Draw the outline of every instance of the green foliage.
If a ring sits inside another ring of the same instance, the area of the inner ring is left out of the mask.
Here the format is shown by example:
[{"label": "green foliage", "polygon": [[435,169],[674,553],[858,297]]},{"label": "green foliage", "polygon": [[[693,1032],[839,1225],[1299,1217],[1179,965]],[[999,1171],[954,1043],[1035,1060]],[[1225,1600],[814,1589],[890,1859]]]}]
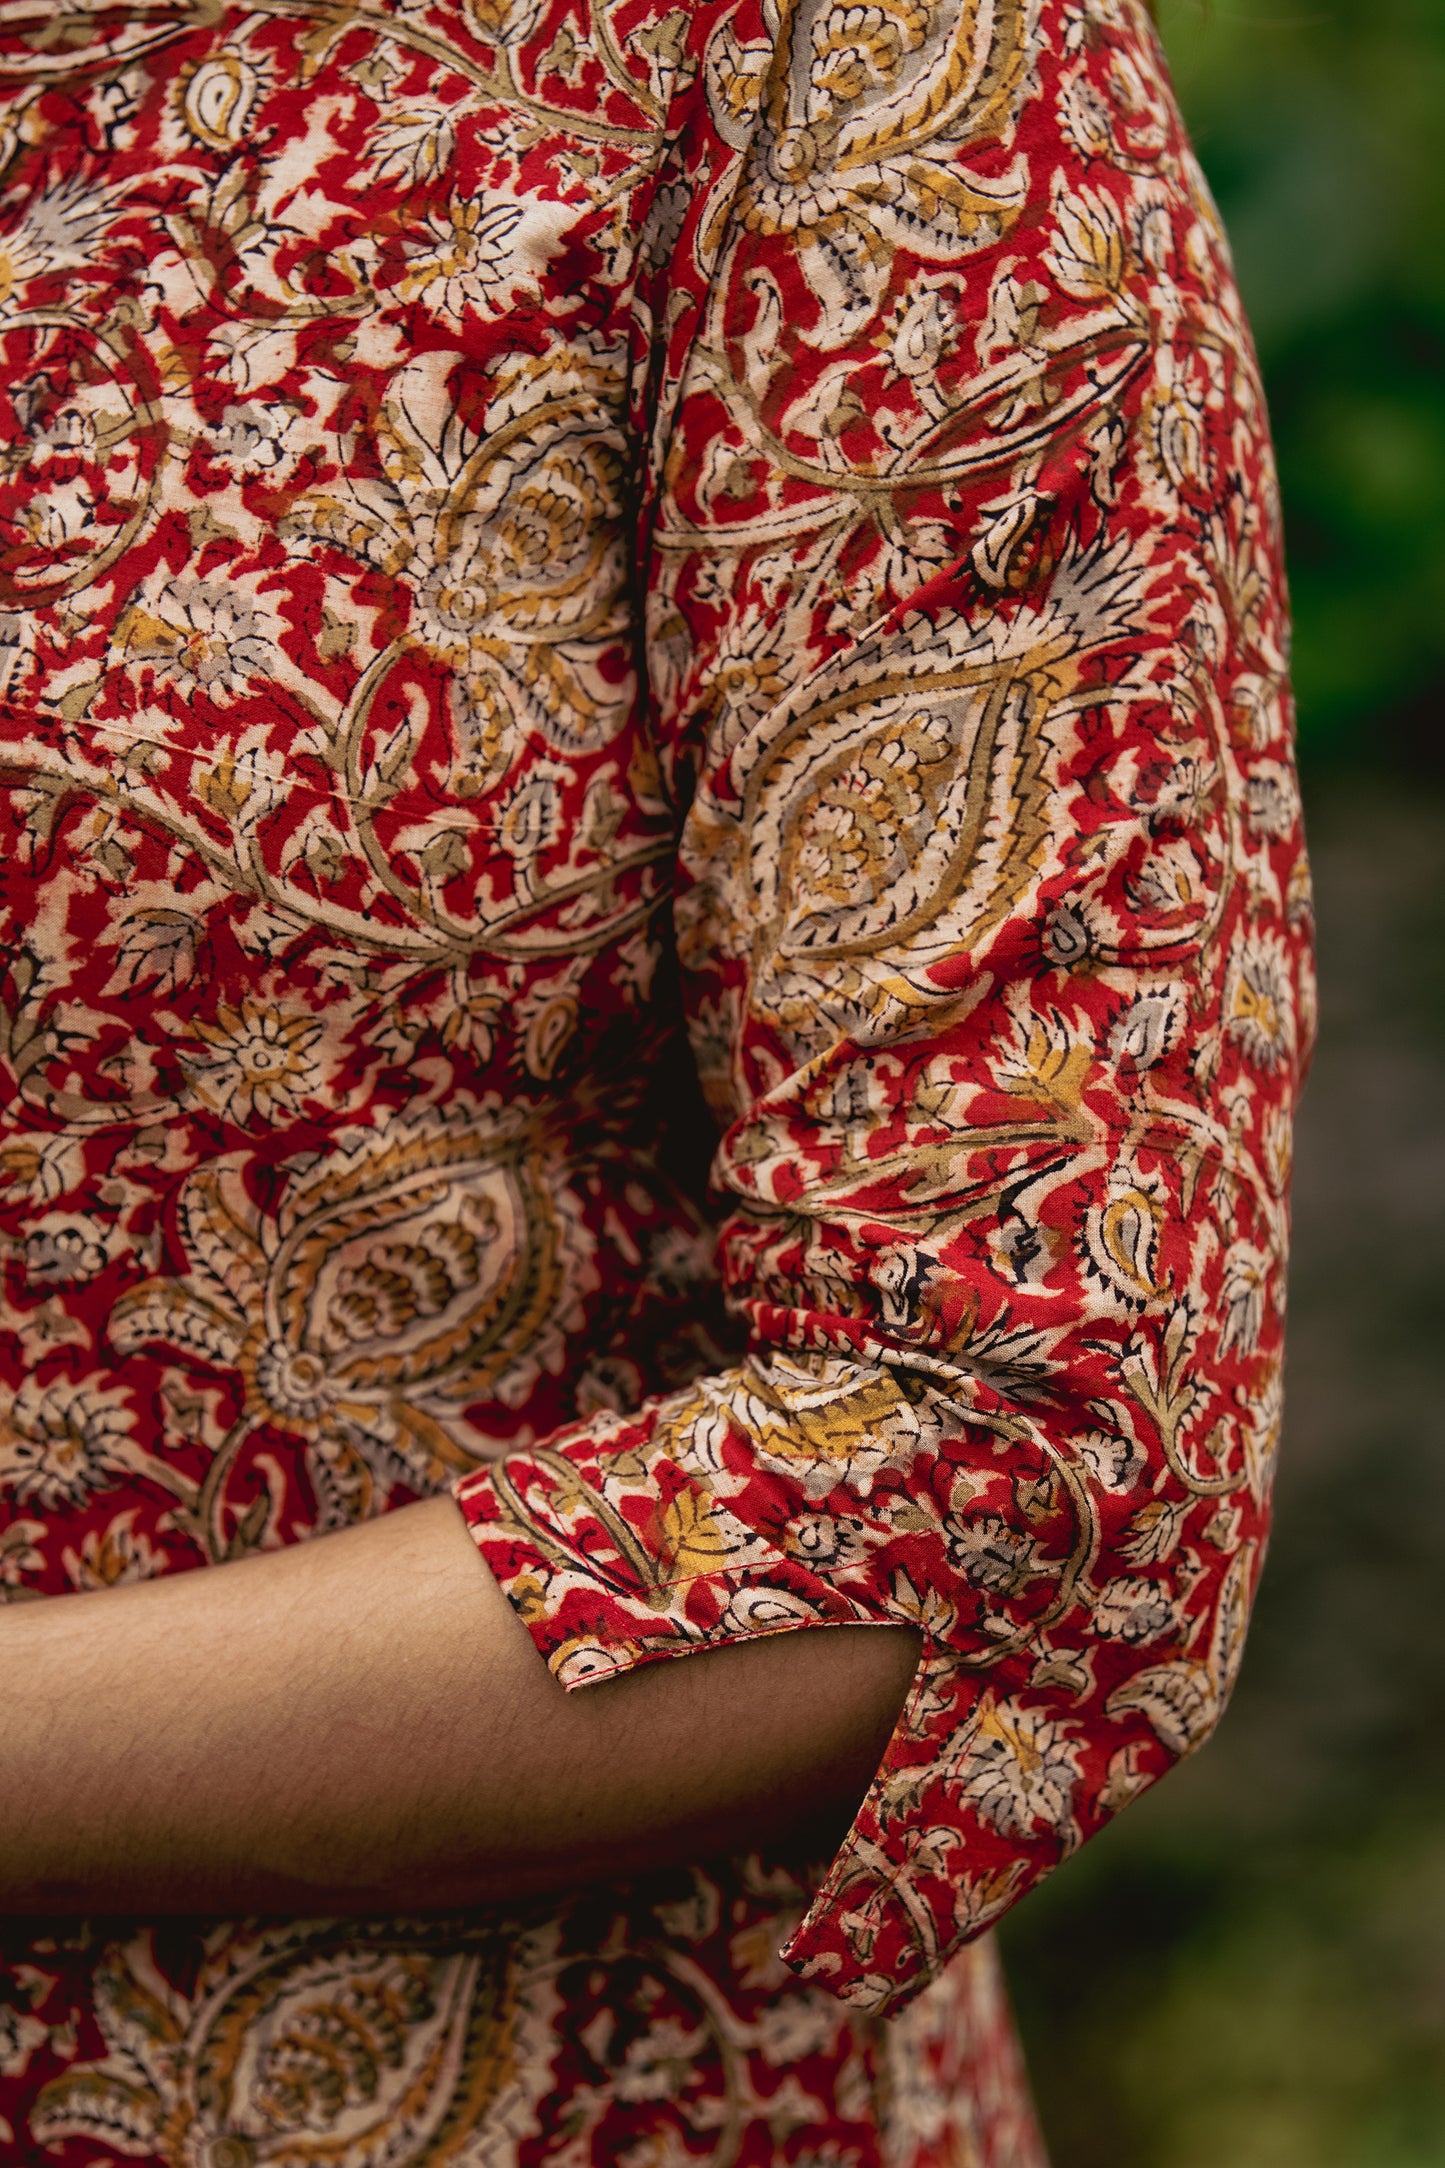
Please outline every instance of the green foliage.
[{"label": "green foliage", "polygon": [[1184,109],[1231,235],[1269,391],[1281,471],[1296,622],[1295,669],[1306,758],[1385,756],[1438,765],[1445,733],[1445,104],[1445,0],[1160,0],[1159,17]]},{"label": "green foliage", "polygon": [[1050,1978],[1037,1978],[1040,1934],[1022,1915],[1006,1943],[1023,2004],[1027,2040],[1055,2168],[1445,2168],[1445,2044],[1441,2037],[1439,1954],[1445,1934],[1445,1834],[1424,1817],[1410,1825],[1371,1829],[1355,1840],[1283,1844],[1255,1834],[1231,1863],[1201,1835],[1191,1849],[1173,1834],[1098,1840],[1093,1865],[1059,1895],[1043,1933],[1054,1962]]}]

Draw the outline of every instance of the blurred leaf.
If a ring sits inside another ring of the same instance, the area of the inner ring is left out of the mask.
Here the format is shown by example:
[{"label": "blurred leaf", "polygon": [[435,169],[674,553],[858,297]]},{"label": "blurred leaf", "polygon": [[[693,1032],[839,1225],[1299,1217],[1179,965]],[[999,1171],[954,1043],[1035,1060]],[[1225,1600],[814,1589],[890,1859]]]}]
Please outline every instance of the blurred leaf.
[{"label": "blurred leaf", "polygon": [[1161,0],[1161,24],[1184,110],[1230,233],[1269,391],[1280,464],[1296,621],[1296,675],[1304,755],[1439,760],[1445,732],[1419,725],[1420,712],[1445,714],[1445,161],[1439,145],[1445,106],[1445,0],[1264,0],[1258,5]]}]

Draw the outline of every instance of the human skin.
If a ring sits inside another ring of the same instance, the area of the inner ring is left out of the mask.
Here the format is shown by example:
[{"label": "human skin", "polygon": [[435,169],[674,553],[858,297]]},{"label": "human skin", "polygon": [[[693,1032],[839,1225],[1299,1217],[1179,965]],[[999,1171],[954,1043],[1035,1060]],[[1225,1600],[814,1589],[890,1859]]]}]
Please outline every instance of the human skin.
[{"label": "human skin", "polygon": [[0,1915],[342,1914],[490,1905],[761,1844],[820,1854],[841,1835],[882,1755],[917,1664],[918,1637],[895,1625],[791,1632],[642,1669],[568,1695],[556,1683],[477,1552],[453,1501],[442,1497],[283,1551],[139,1585],[11,1606],[0,1613]]}]

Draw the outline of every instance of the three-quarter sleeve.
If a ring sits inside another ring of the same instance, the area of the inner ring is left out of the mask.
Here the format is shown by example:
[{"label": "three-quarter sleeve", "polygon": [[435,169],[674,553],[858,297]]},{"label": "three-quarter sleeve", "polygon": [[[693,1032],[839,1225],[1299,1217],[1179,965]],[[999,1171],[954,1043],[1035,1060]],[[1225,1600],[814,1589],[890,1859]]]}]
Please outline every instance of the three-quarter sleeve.
[{"label": "three-quarter sleeve", "polygon": [[630,1413],[599,1416],[461,1481],[456,1492],[483,1553],[564,1685],[761,1635],[839,1623],[907,1623],[923,1635],[916,1680],[875,1781],[786,1957],[859,2006],[895,2005],[1213,1727],[1230,1689],[1262,1554],[1278,1422],[1289,1121],[1308,1042],[1307,887],[1292,774],[1278,531],[1261,398],[1217,223],[1172,111],[1142,11],[935,4],[909,11],[701,9],[669,143],[638,206],[638,398],[648,480],[637,535],[652,728],[680,814],[673,922],[691,1046],[719,1130],[720,1269],[750,1350],[739,1366]]}]

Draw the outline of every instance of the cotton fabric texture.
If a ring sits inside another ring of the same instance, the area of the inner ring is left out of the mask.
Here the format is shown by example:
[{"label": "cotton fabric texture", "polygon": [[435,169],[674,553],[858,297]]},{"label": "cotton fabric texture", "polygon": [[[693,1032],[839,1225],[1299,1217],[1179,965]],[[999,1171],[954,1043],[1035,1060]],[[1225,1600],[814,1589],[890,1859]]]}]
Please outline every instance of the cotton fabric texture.
[{"label": "cotton fabric texture", "polygon": [[754,1857],[498,1919],[3,1929],[0,2153],[69,2168],[400,2168],[401,2163],[1030,2168],[1042,2160],[985,1930],[1036,1881],[1212,1730],[1231,1687],[1262,1552],[1277,1431],[1290,1114],[1309,1040],[1308,890],[1292,771],[1279,534],[1262,399],[1218,224],[1133,0],[434,0],[15,5],[0,7],[0,887],[4,917],[0,1577],[16,1599],[204,1566],[453,1488],[481,1550],[564,1685],[601,1693],[618,1670],[772,1633],[901,1620],[924,1636],[916,1685],[847,1842],[816,1879]]}]

